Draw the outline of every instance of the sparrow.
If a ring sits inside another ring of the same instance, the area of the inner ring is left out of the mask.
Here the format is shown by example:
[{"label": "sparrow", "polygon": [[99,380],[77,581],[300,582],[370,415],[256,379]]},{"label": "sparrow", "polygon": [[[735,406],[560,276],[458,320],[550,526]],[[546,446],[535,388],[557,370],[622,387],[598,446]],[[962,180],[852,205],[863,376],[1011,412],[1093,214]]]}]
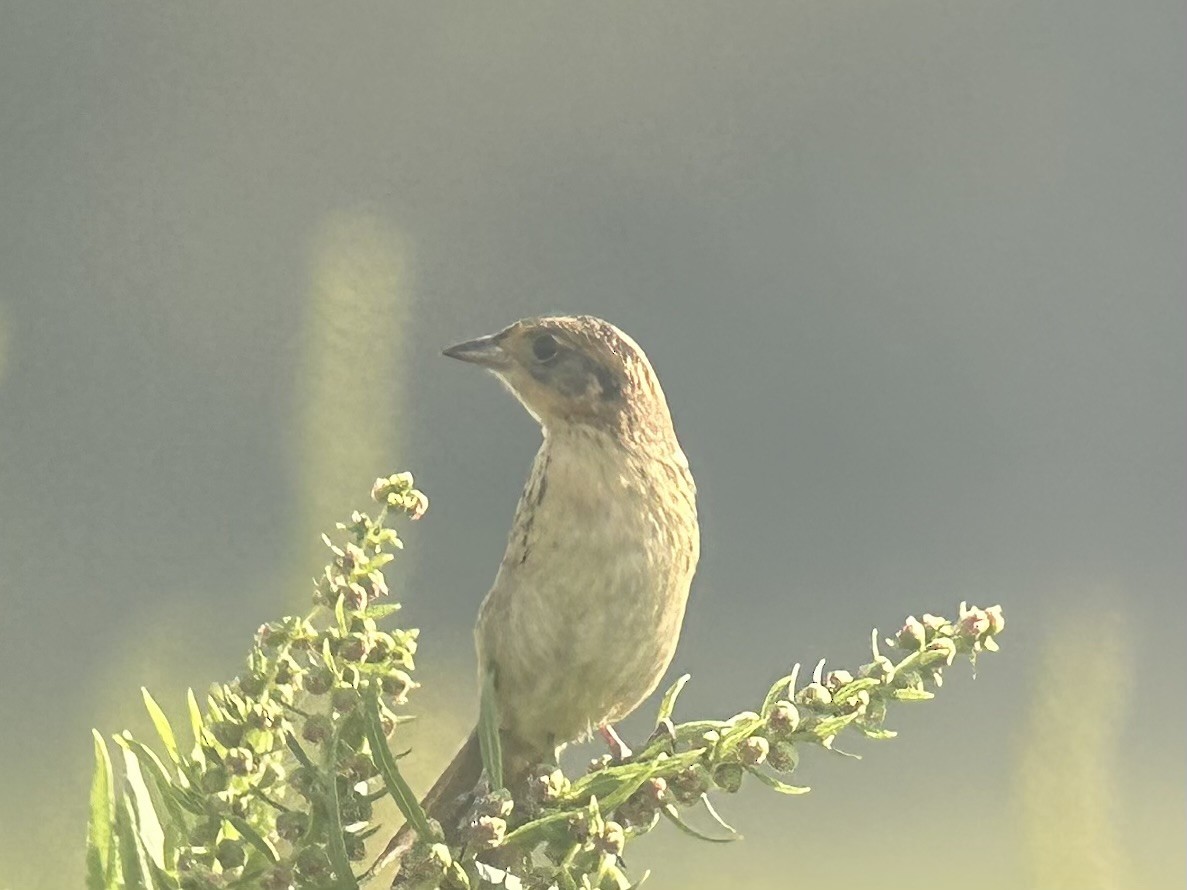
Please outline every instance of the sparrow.
[{"label": "sparrow", "polygon": [[[611,743],[618,741],[611,728],[652,693],[673,659],[700,551],[694,480],[674,430],[666,399],[650,362],[636,342],[612,324],[590,316],[524,318],[499,332],[448,347],[443,355],[490,370],[541,425],[543,439],[517,507],[504,556],[492,586],[481,605],[475,631],[481,688],[490,682],[499,722],[504,782],[514,795],[537,764],[554,762],[563,745],[601,731]],[[467,812],[482,775],[481,747],[475,730],[424,798],[423,806],[450,838]],[[385,854],[411,844],[407,827],[392,840]]]}]

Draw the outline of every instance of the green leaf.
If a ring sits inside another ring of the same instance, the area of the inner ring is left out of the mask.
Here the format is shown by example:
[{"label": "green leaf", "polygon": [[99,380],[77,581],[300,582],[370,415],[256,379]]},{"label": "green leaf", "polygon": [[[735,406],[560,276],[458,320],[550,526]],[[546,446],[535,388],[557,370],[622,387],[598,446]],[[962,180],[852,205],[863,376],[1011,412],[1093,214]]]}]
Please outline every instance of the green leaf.
[{"label": "green leaf", "polygon": [[358,883],[351,867],[346,848],[334,765],[337,761],[341,723],[334,730],[326,752],[326,766],[327,780],[325,784],[326,807],[329,824],[327,830],[328,835],[327,852],[337,880],[334,887],[344,890],[358,890]]},{"label": "green leaf", "polygon": [[793,689],[798,677],[800,665],[796,664],[791,673],[781,678],[772,685],[763,702],[760,713],[764,719],[768,717],[778,701],[785,699],[790,701],[793,695]]},{"label": "green leaf", "polygon": [[241,837],[261,852],[271,863],[279,862],[279,853],[271,843],[245,820],[238,816],[228,814],[224,818],[238,831]]},{"label": "green leaf", "polygon": [[104,742],[97,730],[93,730],[95,764],[90,791],[89,816],[86,851],[86,890],[106,890],[113,865],[113,846],[114,800],[111,762]]},{"label": "green leaf", "polygon": [[905,702],[930,700],[934,698],[934,693],[921,689],[907,687],[893,690],[891,694],[894,699]]},{"label": "green leaf", "polygon": [[702,795],[701,800],[702,804],[710,815],[717,823],[731,834],[736,835],[740,838],[739,832],[729,824],[721,817],[713,806],[708,795]]},{"label": "green leaf", "polygon": [[205,756],[202,750],[203,732],[204,721],[193,689],[189,688],[187,692],[187,707],[192,735],[194,740],[192,759],[204,767],[206,763]]},{"label": "green leaf", "polygon": [[518,846],[527,849],[531,849],[542,839],[556,828],[563,832],[573,817],[572,811],[564,810],[546,815],[525,824],[510,832],[505,836],[503,846],[507,847]]},{"label": "green leaf", "polygon": [[163,824],[165,869],[175,868],[179,848],[187,831],[186,811],[201,816],[206,816],[206,809],[203,799],[193,790],[173,783],[164,765],[154,752],[125,732],[114,740],[126,750],[131,750],[139,759],[141,769],[149,780],[149,791],[153,801],[153,806],[158,815],[168,815]]},{"label": "green leaf", "polygon": [[399,610],[402,606],[398,603],[385,603],[383,604],[369,605],[365,611],[365,617],[376,619],[381,619]]},{"label": "green leaf", "polygon": [[488,670],[484,677],[481,695],[478,728],[479,742],[483,764],[492,790],[503,789],[502,758],[499,719],[494,692],[494,673]]},{"label": "green leaf", "polygon": [[142,687],[141,691],[145,706],[170,759],[175,763],[180,763],[179,751],[173,731],[163,711],[152,697],[146,687]]},{"label": "green leaf", "polygon": [[286,733],[285,736],[286,745],[297,760],[301,765],[310,769],[316,770],[316,767],[296,738],[292,733]]},{"label": "green leaf", "polygon": [[740,837],[736,833],[732,836],[722,837],[716,837],[705,834],[684,822],[676,808],[669,804],[662,809],[662,814],[681,831],[695,838],[712,843],[728,843],[736,840]]},{"label": "green leaf", "polygon": [[[142,853],[146,853],[153,863],[159,867],[164,868],[164,833],[151,798],[149,790],[141,771],[139,759],[128,747],[121,745],[123,752],[125,783],[128,789],[125,796],[130,792],[140,849]],[[119,741],[121,737],[117,736],[115,740]]]},{"label": "green leaf", "polygon": [[848,714],[837,715],[824,718],[810,727],[810,734],[820,739],[825,739],[837,734],[855,720],[858,715],[856,711]]},{"label": "green leaf", "polygon": [[897,732],[881,728],[874,728],[858,723],[857,728],[868,738],[875,740],[888,740],[897,736]]},{"label": "green leaf", "polygon": [[690,674],[686,673],[679,677],[671,687],[667,690],[662,698],[657,718],[656,725],[658,727],[666,720],[670,719],[675,706],[676,700],[687,682],[690,678]]},{"label": "green leaf", "polygon": [[153,890],[152,871],[140,841],[135,805],[131,797],[125,792],[116,811],[115,822],[121,873],[125,890]]},{"label": "green leaf", "polygon": [[334,608],[334,612],[338,628],[341,633],[345,635],[348,630],[348,626],[345,613],[345,598],[344,594],[339,594]]},{"label": "green leaf", "polygon": [[806,786],[795,786],[781,781],[753,767],[746,767],[747,772],[754,776],[764,784],[783,794],[794,795],[804,794],[809,792],[810,788]]},{"label": "green leaf", "polygon": [[373,758],[388,791],[409,824],[414,828],[421,839],[427,840],[433,838],[426,815],[415,795],[400,773],[383,732],[379,710],[379,689],[373,684],[364,697],[364,713],[365,729]]}]

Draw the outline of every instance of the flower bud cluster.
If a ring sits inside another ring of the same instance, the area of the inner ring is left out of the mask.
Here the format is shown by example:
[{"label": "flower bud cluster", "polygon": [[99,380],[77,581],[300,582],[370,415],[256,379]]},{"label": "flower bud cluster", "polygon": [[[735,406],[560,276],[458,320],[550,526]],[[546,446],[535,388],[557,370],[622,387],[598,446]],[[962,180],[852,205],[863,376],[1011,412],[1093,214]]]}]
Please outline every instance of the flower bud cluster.
[{"label": "flower bud cluster", "polygon": [[[325,537],[331,560],[315,584],[314,604],[332,611],[332,619],[315,624],[310,618],[290,617],[259,627],[245,672],[237,681],[211,689],[204,716],[191,706],[199,737],[192,754],[178,765],[193,792],[188,802],[203,811],[204,817],[193,819],[178,858],[179,881],[185,890],[226,886],[254,867],[263,887],[289,890],[331,886],[346,878],[341,872],[365,857],[364,840],[372,831],[372,802],[383,793],[363,711],[364,697],[378,693],[380,728],[389,736],[399,722],[391,708],[404,704],[416,684],[411,678],[417,641],[416,630],[381,629],[378,622],[399,607],[384,601],[390,594],[382,569],[402,542],[383,522],[392,508],[419,519],[428,504],[407,473],[377,480],[372,493],[382,506],[377,519],[358,511],[338,527],[348,539],[340,545]],[[278,855],[262,868],[260,844],[268,844]],[[449,870],[451,859],[441,865],[440,851],[430,848],[426,860]],[[258,836],[253,844],[245,831]]]}]

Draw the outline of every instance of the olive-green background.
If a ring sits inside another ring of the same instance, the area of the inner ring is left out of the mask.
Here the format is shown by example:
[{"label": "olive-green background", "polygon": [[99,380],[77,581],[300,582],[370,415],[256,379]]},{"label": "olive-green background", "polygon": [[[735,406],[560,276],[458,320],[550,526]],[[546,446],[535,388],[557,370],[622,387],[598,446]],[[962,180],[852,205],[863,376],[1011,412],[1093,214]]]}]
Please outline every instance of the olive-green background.
[{"label": "olive-green background", "polygon": [[441,346],[547,310],[598,313],[630,331],[657,365],[700,486],[705,551],[674,671],[694,674],[677,716],[724,715],[750,705],[793,660],[859,664],[871,625],[890,632],[907,613],[1003,602],[1009,620],[1001,654],[954,673],[937,702],[892,714],[898,740],[860,746],[860,763],[809,752],[800,769],[813,794],[791,800],[755,788],[719,804],[746,840],[721,848],[663,830],[632,847],[628,865],[661,887],[920,887],[943,875],[962,888],[1181,887],[1184,870],[1184,289],[1184,8],[1180,2],[876,0],[780,3],[66,3],[24,0],[0,11],[0,888],[78,887],[93,727],[143,729],[138,687],[146,683],[174,714],[184,689],[231,676],[260,621],[305,607],[319,528],[362,498],[374,475],[411,468],[434,504],[391,577],[424,641],[412,775],[422,788],[461,735],[474,706],[469,626],[495,568],[538,432],[494,380],[438,356]]}]

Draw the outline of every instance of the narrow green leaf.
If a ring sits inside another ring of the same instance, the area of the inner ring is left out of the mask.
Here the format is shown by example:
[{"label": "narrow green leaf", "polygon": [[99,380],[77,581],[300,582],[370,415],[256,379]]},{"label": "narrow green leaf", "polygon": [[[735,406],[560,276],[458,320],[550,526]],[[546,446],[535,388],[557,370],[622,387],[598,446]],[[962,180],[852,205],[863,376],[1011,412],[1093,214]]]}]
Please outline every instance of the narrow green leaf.
[{"label": "narrow green leaf", "polygon": [[292,733],[286,733],[285,736],[286,745],[301,765],[308,768],[316,770],[316,767],[296,738]]},{"label": "narrow green leaf", "polygon": [[350,864],[345,842],[335,767],[339,742],[341,724],[335,727],[326,751],[326,768],[327,780],[325,784],[326,809],[329,822],[327,830],[328,835],[327,852],[337,880],[334,887],[343,890],[358,890],[358,883]]},{"label": "narrow green leaf", "polygon": [[372,618],[378,620],[388,616],[399,610],[402,606],[398,603],[384,603],[382,604],[370,605],[366,608],[365,613],[366,617]]},{"label": "narrow green leaf", "polygon": [[141,688],[146,709],[163,744],[169,757],[175,763],[181,763],[177,744],[174,734],[166,716],[162,710],[152,697],[146,687]]},{"label": "narrow green leaf", "polygon": [[202,798],[190,788],[174,780],[164,764],[152,749],[125,733],[114,738],[121,746],[131,749],[140,760],[141,767],[155,784],[168,807],[171,820],[175,820],[180,824],[184,818],[183,809],[196,815],[204,815],[206,811]]},{"label": "narrow green leaf", "polygon": [[686,673],[679,677],[671,687],[665,692],[660,705],[656,723],[657,728],[665,720],[670,719],[674,709],[676,701],[680,693],[690,678],[690,674]]},{"label": "narrow green leaf", "polygon": [[194,742],[192,755],[192,759],[204,767],[206,762],[202,749],[203,735],[203,720],[199,705],[193,689],[189,688],[187,692],[187,709]]},{"label": "narrow green leaf", "polygon": [[858,715],[855,711],[848,714],[836,715],[824,718],[810,727],[810,734],[820,739],[828,738],[837,734],[855,720]]},{"label": "narrow green leaf", "polygon": [[676,808],[672,805],[667,805],[662,810],[663,815],[681,831],[695,838],[712,843],[728,843],[737,840],[739,836],[735,835],[724,837],[715,837],[704,833],[684,822]]},{"label": "narrow green leaf", "polygon": [[107,890],[112,864],[113,825],[115,808],[111,762],[103,739],[97,730],[93,730],[95,766],[93,773],[90,794],[86,857],[87,890]]},{"label": "narrow green leaf", "polygon": [[124,890],[153,890],[152,872],[149,866],[148,857],[144,855],[139,837],[135,806],[131,797],[125,793],[116,809],[115,821],[120,867]]},{"label": "narrow green leaf", "polygon": [[433,837],[426,815],[415,795],[400,773],[383,733],[379,710],[379,689],[373,685],[368,689],[364,699],[364,726],[374,760],[388,791],[409,824],[414,828],[421,839],[427,840]]},{"label": "narrow green leaf", "polygon": [[345,613],[345,598],[344,594],[339,594],[334,609],[335,618],[339,630],[342,634],[346,634],[348,630],[348,626]]},{"label": "narrow green leaf", "polygon": [[759,712],[764,719],[769,716],[776,702],[786,699],[790,701],[793,696],[793,689],[798,677],[800,665],[796,664],[791,673],[781,678],[772,685]]},{"label": "narrow green leaf", "polygon": [[804,794],[809,792],[810,788],[806,786],[797,786],[791,785],[773,777],[753,767],[747,767],[747,772],[754,776],[764,784],[783,794],[794,795]]},{"label": "narrow green leaf", "polygon": [[[135,823],[137,828],[138,848],[158,867],[164,868],[164,833],[151,798],[149,790],[141,771],[139,760],[134,752],[121,743],[123,751],[125,782],[128,789],[124,796],[131,795],[130,799],[134,807]],[[147,874],[146,881],[151,884],[151,875]],[[116,740],[120,741],[121,737],[117,735]]]},{"label": "narrow green leaf", "polygon": [[499,719],[494,691],[494,672],[486,671],[481,693],[478,729],[480,747],[483,763],[491,788],[496,790],[503,789],[502,756]]},{"label": "narrow green leaf", "polygon": [[888,740],[897,736],[897,732],[881,728],[874,728],[858,723],[857,728],[868,738],[875,740]]},{"label": "narrow green leaf", "polygon": [[894,699],[905,702],[930,700],[934,698],[934,693],[926,690],[907,687],[893,690],[891,694]]},{"label": "narrow green leaf", "polygon": [[713,819],[722,827],[731,834],[741,837],[738,831],[724,820],[719,814],[713,806],[708,795],[702,795],[701,800],[702,804]]},{"label": "narrow green leaf", "polygon": [[573,817],[573,813],[569,811],[560,811],[543,816],[517,828],[505,835],[503,847],[521,846],[527,849],[534,847],[542,838],[551,833],[554,828],[563,830]]},{"label": "narrow green leaf", "polygon": [[279,862],[279,853],[271,843],[245,820],[238,816],[228,814],[224,818],[231,823],[243,838],[262,853],[271,863]]}]

